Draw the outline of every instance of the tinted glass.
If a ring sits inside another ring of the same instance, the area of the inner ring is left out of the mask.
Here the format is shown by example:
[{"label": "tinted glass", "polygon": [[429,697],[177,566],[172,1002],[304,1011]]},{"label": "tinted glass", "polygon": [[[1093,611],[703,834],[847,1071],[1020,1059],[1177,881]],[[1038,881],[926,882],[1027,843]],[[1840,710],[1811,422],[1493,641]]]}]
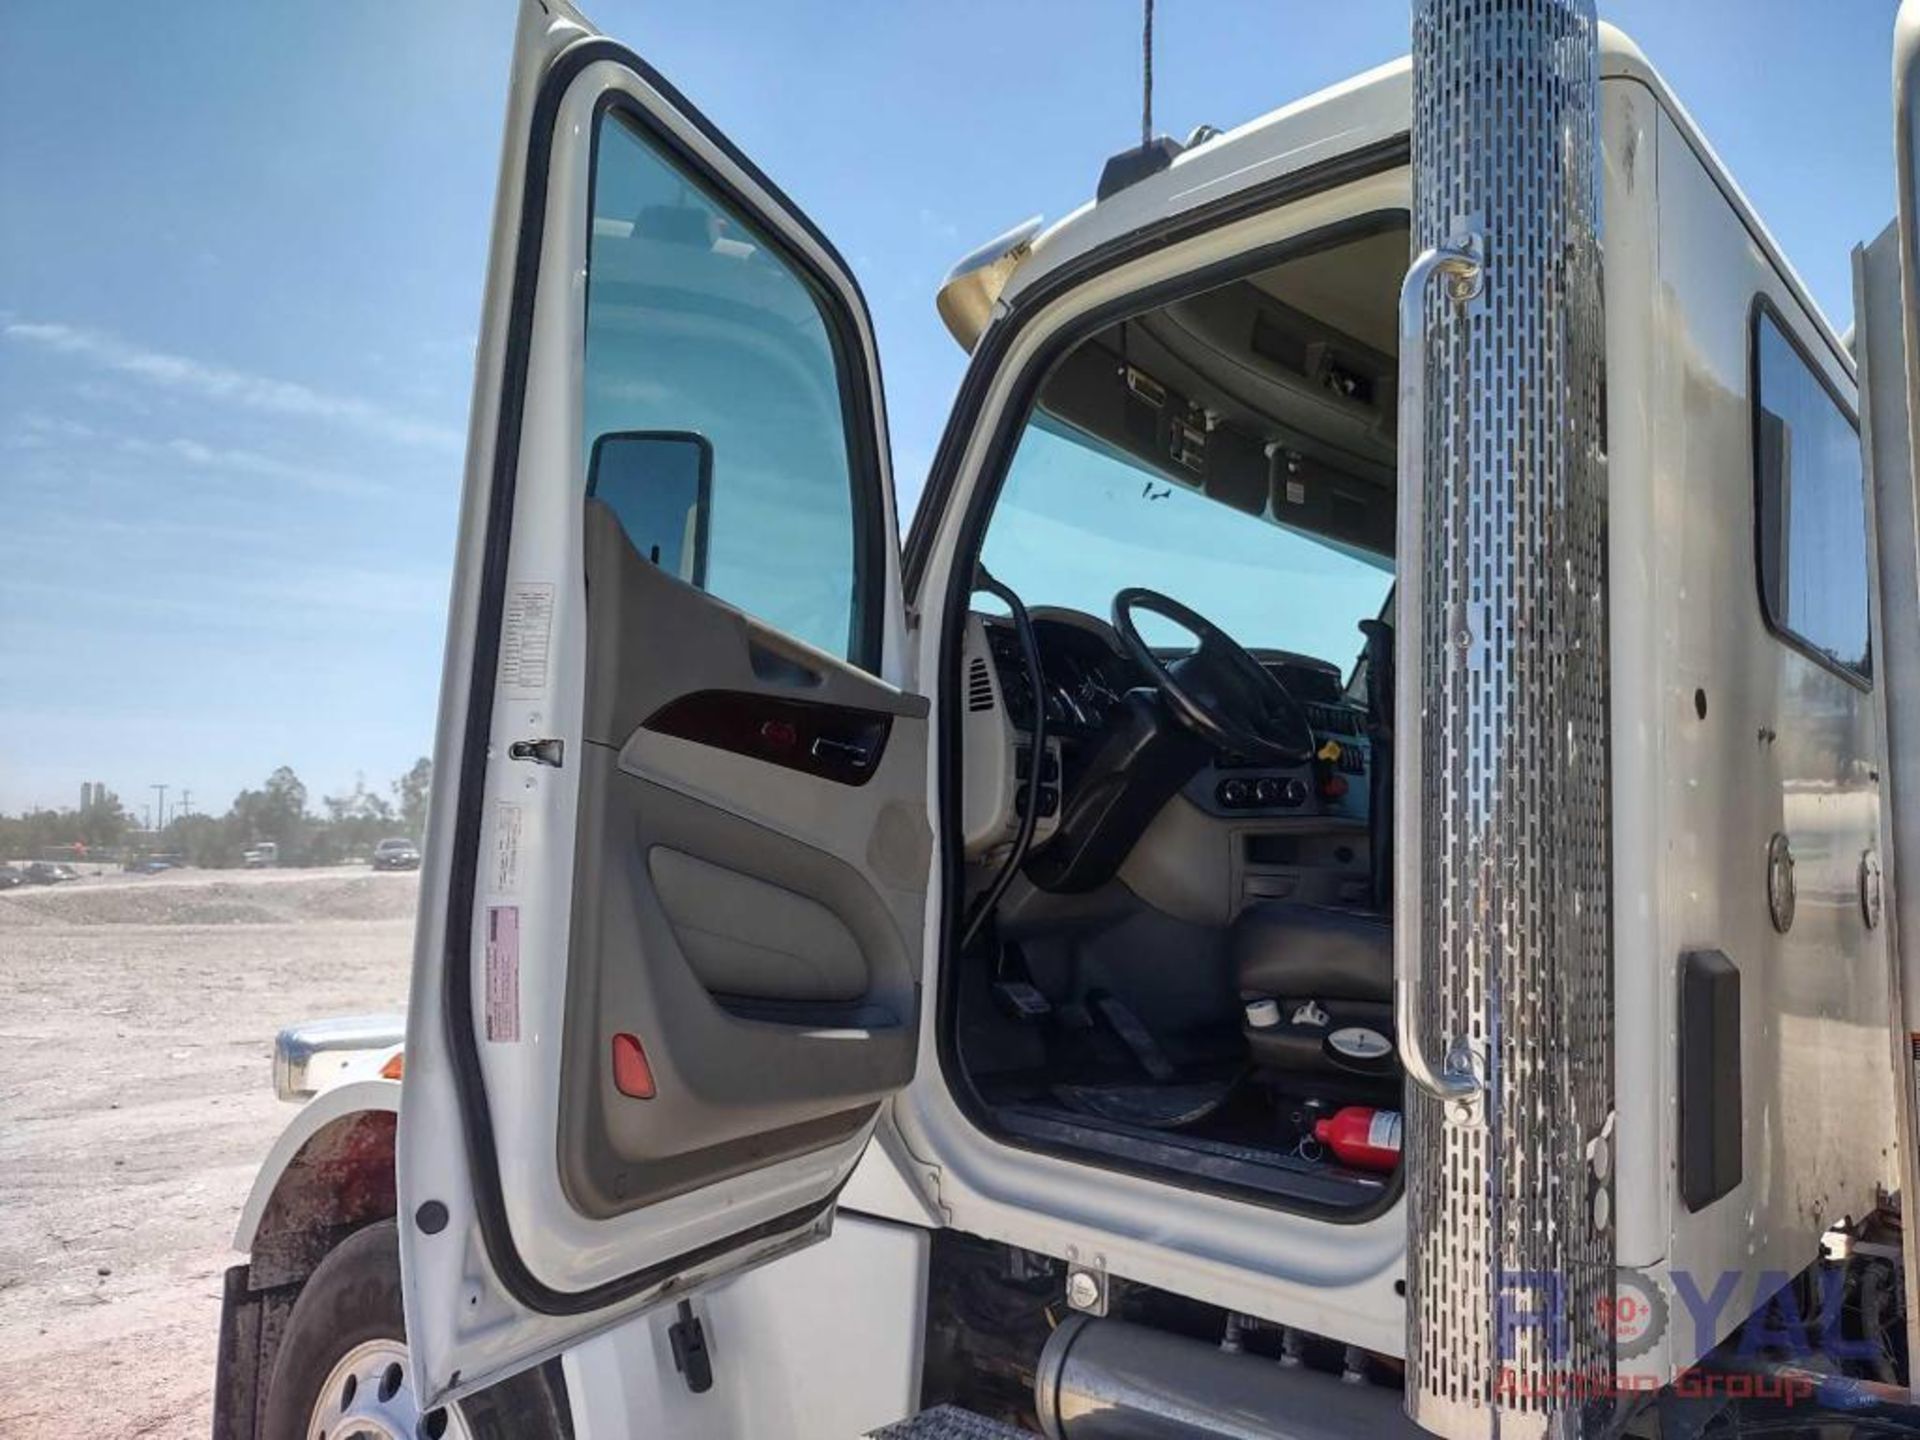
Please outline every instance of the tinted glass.
[{"label": "tinted glass", "polygon": [[1863,467],[1858,433],[1853,421],[1769,314],[1762,312],[1756,322],[1755,450],[1762,596],[1770,623],[1810,649],[1864,678],[1870,674],[1867,544]]},{"label": "tinted glass", "polygon": [[[1245,646],[1280,649],[1321,658],[1347,669],[1362,649],[1358,622],[1379,615],[1393,583],[1392,560],[1248,514],[1176,484],[1072,426],[1037,411],[1025,429],[991,519],[981,558],[990,572],[1030,604],[1067,607],[1107,619],[1115,593],[1132,585],[1155,588],[1189,605]],[[1155,646],[1190,647],[1193,637],[1160,616],[1139,616],[1141,636]]]},{"label": "tinted glass", "polygon": [[[863,664],[859,603],[855,496],[878,492],[853,474],[840,361],[816,291],[762,234],[667,159],[626,118],[609,111],[599,123],[588,275],[584,431],[589,460],[600,437],[620,432],[672,432],[699,437],[708,450],[708,513],[703,588],[779,629],[831,653]],[[656,544],[679,557],[671,569],[694,578],[661,526],[686,492],[681,481],[654,476],[665,489],[627,486],[625,494],[653,511],[636,517],[643,554]]]}]

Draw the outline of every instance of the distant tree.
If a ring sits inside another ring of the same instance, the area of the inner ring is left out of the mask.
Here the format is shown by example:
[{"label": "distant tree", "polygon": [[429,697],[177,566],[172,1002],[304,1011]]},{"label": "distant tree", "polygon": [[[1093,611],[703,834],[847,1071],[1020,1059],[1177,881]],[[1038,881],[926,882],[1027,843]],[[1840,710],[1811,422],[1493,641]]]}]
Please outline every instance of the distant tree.
[{"label": "distant tree", "polygon": [[242,847],[262,841],[272,841],[278,847],[282,863],[303,863],[305,847],[307,789],[289,767],[282,766],[274,771],[260,790],[243,790],[235,797],[228,819],[234,826]]},{"label": "distant tree", "polygon": [[431,788],[433,765],[428,757],[421,757],[391,786],[397,801],[399,829],[418,843],[423,841]]},{"label": "distant tree", "polygon": [[307,857],[309,863],[324,864],[366,857],[377,843],[394,830],[394,807],[384,798],[366,789],[363,777],[357,777],[351,794],[322,798],[324,817],[309,841]]},{"label": "distant tree", "polygon": [[77,854],[76,845],[88,851],[105,851],[121,843],[132,824],[117,796],[104,791],[83,808],[58,810],[39,808],[14,817],[0,817],[0,858],[30,859],[55,852]]},{"label": "distant tree", "polygon": [[131,820],[117,795],[101,787],[92,794],[91,803],[76,812],[78,839],[92,850],[109,849],[120,844],[131,827]]}]

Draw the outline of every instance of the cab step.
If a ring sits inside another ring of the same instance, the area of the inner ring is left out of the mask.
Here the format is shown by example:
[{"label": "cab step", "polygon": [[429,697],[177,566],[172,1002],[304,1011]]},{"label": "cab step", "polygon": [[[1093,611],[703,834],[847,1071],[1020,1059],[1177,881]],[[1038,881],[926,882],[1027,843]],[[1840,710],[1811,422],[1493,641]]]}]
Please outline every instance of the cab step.
[{"label": "cab step", "polygon": [[942,1405],[871,1432],[866,1440],[1038,1440],[1033,1432],[1016,1428],[952,1405]]}]

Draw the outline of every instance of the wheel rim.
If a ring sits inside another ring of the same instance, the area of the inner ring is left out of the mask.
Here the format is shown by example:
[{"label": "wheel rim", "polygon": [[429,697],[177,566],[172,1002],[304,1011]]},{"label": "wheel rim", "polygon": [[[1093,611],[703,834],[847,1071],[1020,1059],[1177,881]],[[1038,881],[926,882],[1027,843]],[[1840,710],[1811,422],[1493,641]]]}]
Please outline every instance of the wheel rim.
[{"label": "wheel rim", "polygon": [[308,1440],[470,1440],[470,1435],[456,1411],[448,1407],[422,1414],[413,1387],[410,1360],[403,1340],[377,1339],[357,1345],[343,1355],[331,1369],[317,1394],[306,1432]]}]

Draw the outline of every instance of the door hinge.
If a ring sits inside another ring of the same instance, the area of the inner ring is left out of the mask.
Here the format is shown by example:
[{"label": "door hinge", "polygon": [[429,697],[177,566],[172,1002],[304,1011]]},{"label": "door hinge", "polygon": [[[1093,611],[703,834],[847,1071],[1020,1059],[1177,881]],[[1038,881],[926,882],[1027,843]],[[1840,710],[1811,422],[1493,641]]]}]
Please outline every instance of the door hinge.
[{"label": "door hinge", "polygon": [[507,750],[509,760],[531,762],[558,768],[563,764],[564,742],[558,738],[544,738],[535,740],[512,741]]},{"label": "door hinge", "polygon": [[669,1327],[668,1335],[675,1364],[692,1394],[704,1394],[713,1386],[712,1362],[702,1324],[694,1312],[690,1300],[679,1301],[676,1321]]}]

